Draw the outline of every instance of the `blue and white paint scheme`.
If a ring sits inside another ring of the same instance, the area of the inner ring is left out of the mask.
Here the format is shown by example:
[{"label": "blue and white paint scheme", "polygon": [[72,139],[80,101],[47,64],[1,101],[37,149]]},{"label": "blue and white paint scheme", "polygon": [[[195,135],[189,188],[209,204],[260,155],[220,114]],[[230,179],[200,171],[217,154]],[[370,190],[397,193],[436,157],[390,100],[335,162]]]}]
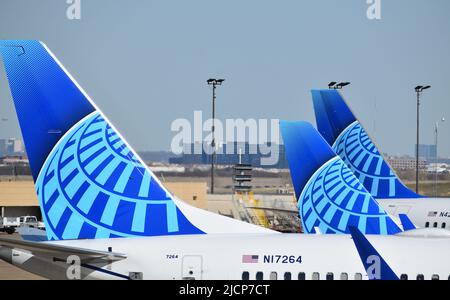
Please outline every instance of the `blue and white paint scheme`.
[{"label": "blue and white paint scheme", "polygon": [[450,211],[450,199],[441,197],[425,197],[415,193],[403,184],[390,167],[351,110],[339,92],[335,90],[313,90],[312,94],[318,130],[328,143],[341,158],[366,189],[391,216],[398,218],[400,214],[406,214],[418,228],[431,227],[450,230],[450,223],[447,217]]},{"label": "blue and white paint scheme", "polygon": [[413,192],[403,184],[392,170],[378,150],[375,145],[354,115],[338,91],[334,90],[313,90],[312,95],[318,130],[325,139],[351,170],[373,197],[382,199],[403,198],[421,198],[421,196]]},{"label": "blue and white paint scheme", "polygon": [[153,174],[149,173],[132,152],[98,112],[93,112],[70,129],[57,144],[46,161],[37,179],[36,185],[49,239],[98,238],[179,234],[199,234],[203,232],[189,222],[172,200],[172,195],[165,191],[157,182]]},{"label": "blue and white paint scheme", "polygon": [[401,232],[399,228],[386,212],[378,204],[358,180],[347,166],[313,127],[308,122],[280,122],[281,129],[294,187],[298,202],[299,212],[303,227],[303,231],[307,233],[315,233],[314,227],[318,227],[322,233],[330,233],[341,234],[348,233],[348,226],[356,227],[365,234],[395,234]]},{"label": "blue and white paint scheme", "polygon": [[[191,207],[170,194],[141,160],[118,132],[46,47],[38,41],[0,41],[0,52],[4,58],[13,98],[29,157],[43,215],[45,219],[51,241],[42,241],[42,234],[33,230],[22,230],[23,240],[0,237],[0,258],[24,270],[49,279],[205,279],[212,280],[261,279],[273,279],[274,273],[280,279],[287,274],[300,279],[367,279],[366,272],[358,257],[354,243],[349,235],[326,235],[282,234]],[[433,239],[425,238],[430,232],[423,232],[418,237],[413,230],[406,232],[409,236],[376,235],[370,237],[370,241],[389,261],[396,274],[407,274],[411,279],[421,274],[426,280],[435,276],[449,278],[450,260],[446,259],[450,249],[450,239],[433,229]],[[312,173],[304,176],[303,186],[318,169],[330,170],[335,166],[331,147],[303,148],[313,161],[304,165]],[[368,222],[366,228],[377,228],[372,222]],[[242,258],[252,256],[251,263]],[[294,175],[301,178],[302,173]]]},{"label": "blue and white paint scheme", "polygon": [[46,46],[38,41],[0,41],[0,48],[30,163],[49,240],[85,239],[171,235],[200,234],[215,232],[272,232],[263,228],[224,217],[191,207],[171,195],[82,89],[63,67]]}]

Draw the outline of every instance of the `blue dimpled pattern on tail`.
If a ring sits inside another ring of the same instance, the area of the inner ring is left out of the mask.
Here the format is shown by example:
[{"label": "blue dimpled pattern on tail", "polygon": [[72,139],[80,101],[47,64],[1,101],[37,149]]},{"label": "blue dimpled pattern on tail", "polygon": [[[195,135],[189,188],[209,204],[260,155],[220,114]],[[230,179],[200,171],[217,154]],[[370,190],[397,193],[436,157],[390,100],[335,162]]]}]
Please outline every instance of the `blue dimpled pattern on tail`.
[{"label": "blue dimpled pattern on tail", "polygon": [[205,233],[190,222],[177,206],[173,197],[166,191],[153,174],[142,162],[96,107],[87,95],[47,48],[40,41],[0,41],[0,51],[2,55],[11,91],[27,152],[48,237],[51,240],[129,237],[164,235],[197,234]]},{"label": "blue dimpled pattern on tail", "polygon": [[395,234],[401,232],[392,220],[370,195],[339,157],[335,157],[320,168],[309,181],[298,200],[299,211],[304,231],[308,233],[314,233],[314,227],[319,227],[322,233],[336,233],[341,234],[348,233],[347,229],[349,225],[356,226],[362,231],[367,234]]},{"label": "blue dimpled pattern on tail", "polygon": [[166,193],[153,176],[148,172],[122,140],[99,113],[94,112],[80,122],[70,130],[55,147],[43,167],[36,183],[37,191],[45,222],[48,238],[52,240],[90,238],[100,238],[203,233],[190,223],[175,205],[170,194]]},{"label": "blue dimpled pattern on tail", "polygon": [[398,227],[367,191],[350,170],[323,138],[308,122],[280,122],[281,129],[289,165],[291,176],[298,202],[299,214],[305,233],[315,233],[314,227],[318,227],[322,233],[330,233],[341,234],[348,233],[348,226],[355,226],[364,233],[375,234],[395,234],[401,231]]},{"label": "blue dimpled pattern on tail", "polygon": [[400,198],[418,198],[423,197],[413,192],[402,183],[386,162],[360,123],[359,123],[338,91],[331,90],[312,91],[315,112],[318,130],[332,147],[334,151],[338,154],[373,197],[381,199]]},{"label": "blue dimpled pattern on tail", "polygon": [[404,186],[398,179],[379,152],[357,120],[345,129],[335,142],[333,146],[334,151],[339,155],[360,181],[373,196],[377,198],[417,198],[416,194]]}]

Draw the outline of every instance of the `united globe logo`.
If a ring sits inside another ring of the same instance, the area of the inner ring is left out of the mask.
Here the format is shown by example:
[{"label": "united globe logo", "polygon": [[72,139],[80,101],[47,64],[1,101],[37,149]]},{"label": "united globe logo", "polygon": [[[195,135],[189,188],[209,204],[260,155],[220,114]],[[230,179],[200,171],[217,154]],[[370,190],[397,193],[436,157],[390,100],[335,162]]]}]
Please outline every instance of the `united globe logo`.
[{"label": "united globe logo", "polygon": [[343,132],[333,145],[334,150],[354,173],[357,178],[361,181],[369,192],[375,197],[387,197],[396,195],[397,178],[388,165],[385,163],[383,158],[363,128],[358,122],[354,122]]},{"label": "united globe logo", "polygon": [[315,227],[319,227],[322,233],[348,233],[348,226],[354,226],[359,228],[363,233],[374,234],[387,234],[397,232],[398,228],[392,221],[382,208],[378,206],[375,201],[340,158],[336,156],[325,164],[311,177],[299,198],[299,211],[303,226],[303,230],[308,233],[315,233]]},{"label": "united globe logo", "polygon": [[141,163],[123,140],[98,112],[94,112],[82,120],[66,133],[52,151],[42,168],[37,180],[36,186],[42,212],[47,225],[47,235],[50,240],[86,238],[105,238],[131,236],[145,236],[202,233],[191,224],[179,210],[168,193],[160,186],[156,179]]}]

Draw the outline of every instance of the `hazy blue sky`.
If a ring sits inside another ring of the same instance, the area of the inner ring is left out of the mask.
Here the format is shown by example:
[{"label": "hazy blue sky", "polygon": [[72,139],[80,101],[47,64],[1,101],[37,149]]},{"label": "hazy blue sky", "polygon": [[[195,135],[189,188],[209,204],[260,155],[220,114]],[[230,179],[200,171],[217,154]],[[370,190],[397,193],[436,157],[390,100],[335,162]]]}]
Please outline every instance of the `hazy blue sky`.
[{"label": "hazy blue sky", "polygon": [[[310,89],[324,87],[333,79],[353,82],[344,93],[353,110],[378,144],[381,151],[393,154],[412,154],[415,141],[415,95],[412,88],[419,83],[429,83],[434,87],[424,95],[422,110],[422,142],[434,143],[434,122],[444,116],[449,120],[441,126],[440,153],[450,157],[450,0],[382,0],[382,21],[371,21],[366,18],[366,0],[339,0],[282,1],[254,0],[202,1],[192,0],[130,1],[82,0],[82,19],[71,21],[66,18],[66,0],[0,0],[0,39],[39,39],[46,43],[137,150],[168,150],[174,133],[170,132],[170,123],[177,118],[192,118],[194,110],[203,110],[206,115],[210,114],[210,89],[205,82],[211,76],[225,77],[227,82],[218,91],[218,118],[272,118],[314,121]],[[0,138],[20,135],[3,68],[0,72],[0,117],[8,117],[9,121],[0,123]]]}]

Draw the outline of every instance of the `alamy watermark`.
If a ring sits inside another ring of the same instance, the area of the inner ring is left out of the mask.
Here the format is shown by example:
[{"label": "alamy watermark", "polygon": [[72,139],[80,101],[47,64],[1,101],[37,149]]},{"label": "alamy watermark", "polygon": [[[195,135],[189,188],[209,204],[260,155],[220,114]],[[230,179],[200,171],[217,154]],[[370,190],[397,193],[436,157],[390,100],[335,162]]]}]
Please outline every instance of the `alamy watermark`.
[{"label": "alamy watermark", "polygon": [[[81,18],[81,0],[65,0],[68,5],[68,6],[66,10],[66,15],[69,20],[80,20]],[[383,0],[365,0],[368,5],[368,7],[366,13],[368,19],[371,20],[381,20],[381,1]]]},{"label": "alamy watermark", "polygon": [[[203,115],[201,111],[194,111],[194,120],[192,125],[190,120],[181,118],[173,121],[171,125],[171,129],[175,134],[171,142],[171,151],[175,154],[200,154],[204,153],[209,154],[257,154],[261,155],[261,165],[266,166],[276,165],[279,160],[279,146],[280,142],[279,129],[279,119],[226,119],[224,124],[220,119],[211,119],[203,120]],[[248,143],[249,147],[239,147],[238,144]],[[213,125],[214,127],[214,144],[213,141]]]},{"label": "alamy watermark", "polygon": [[66,0],[66,3],[69,5],[66,10],[66,17],[70,20],[80,20],[81,18],[81,0]]},{"label": "alamy watermark", "polygon": [[66,275],[67,279],[72,280],[80,280],[81,278],[81,260],[79,256],[75,255],[70,255],[69,257],[68,255],[66,262],[68,265],[68,267],[66,271]]},{"label": "alamy watermark", "polygon": [[369,20],[381,20],[381,0],[366,0],[366,2],[369,6],[366,13]]},{"label": "alamy watermark", "polygon": [[367,270],[367,274],[370,280],[380,280],[381,278],[381,258],[377,255],[371,255],[367,257],[366,262],[368,265]]}]

